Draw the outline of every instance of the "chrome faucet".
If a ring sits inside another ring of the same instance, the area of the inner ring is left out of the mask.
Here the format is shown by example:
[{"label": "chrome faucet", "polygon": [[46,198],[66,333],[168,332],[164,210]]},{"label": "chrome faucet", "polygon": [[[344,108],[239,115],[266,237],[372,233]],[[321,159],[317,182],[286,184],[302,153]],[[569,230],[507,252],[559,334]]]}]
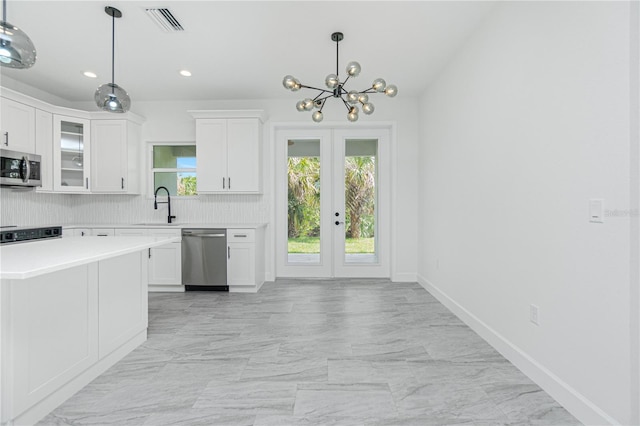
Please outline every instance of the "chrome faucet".
[{"label": "chrome faucet", "polygon": [[[177,217],[171,215],[171,207],[170,194],[168,189],[164,186],[160,186],[155,190],[154,197],[154,209],[158,210],[158,204],[160,203],[160,204],[164,203],[168,204],[168,223],[172,223],[172,219],[174,219]],[[159,190],[160,190],[163,189],[167,192],[167,201],[165,202],[159,202],[157,200],[157,195]]]}]

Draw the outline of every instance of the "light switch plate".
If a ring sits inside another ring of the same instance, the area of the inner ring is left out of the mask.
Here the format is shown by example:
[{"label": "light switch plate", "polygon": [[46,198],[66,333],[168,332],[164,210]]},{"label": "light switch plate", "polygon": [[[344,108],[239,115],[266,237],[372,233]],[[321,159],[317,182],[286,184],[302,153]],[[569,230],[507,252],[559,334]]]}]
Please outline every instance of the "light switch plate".
[{"label": "light switch plate", "polygon": [[595,223],[604,223],[604,199],[589,199],[589,221]]}]

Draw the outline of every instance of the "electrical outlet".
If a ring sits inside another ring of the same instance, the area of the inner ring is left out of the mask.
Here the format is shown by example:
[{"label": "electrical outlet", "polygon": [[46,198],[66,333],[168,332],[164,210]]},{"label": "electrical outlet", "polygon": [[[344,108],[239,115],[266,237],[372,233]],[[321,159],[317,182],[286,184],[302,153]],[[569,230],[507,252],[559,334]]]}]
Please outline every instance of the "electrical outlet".
[{"label": "electrical outlet", "polygon": [[530,308],[530,321],[534,324],[538,326],[539,326],[539,307],[531,303]]}]

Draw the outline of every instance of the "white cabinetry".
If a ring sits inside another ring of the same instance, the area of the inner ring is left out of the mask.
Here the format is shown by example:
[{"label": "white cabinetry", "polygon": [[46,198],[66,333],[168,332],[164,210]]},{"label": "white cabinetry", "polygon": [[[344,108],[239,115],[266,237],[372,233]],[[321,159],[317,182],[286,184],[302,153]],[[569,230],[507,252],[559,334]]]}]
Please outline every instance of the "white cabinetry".
[{"label": "white cabinetry", "polygon": [[227,243],[228,247],[227,256],[227,282],[231,292],[236,291],[257,291],[264,281],[264,228],[259,228],[255,229],[227,229]]},{"label": "white cabinetry", "polygon": [[2,148],[20,152],[35,153],[36,148],[35,137],[35,108],[10,99],[0,98],[0,129],[2,133]]},{"label": "white cabinetry", "polygon": [[35,424],[49,412],[139,345],[146,339],[147,315],[147,284],[144,251],[131,253],[30,278],[0,281],[1,318],[0,339],[2,347],[0,424],[17,425]]},{"label": "white cabinetry", "polygon": [[[156,291],[165,292],[174,291],[181,292],[185,290],[182,284],[181,253],[182,242],[174,242],[149,249],[148,254],[149,261],[148,274],[149,291]],[[122,228],[115,230],[115,236],[151,236],[159,238],[174,237],[179,237],[182,232],[178,229],[150,228]]]},{"label": "white cabinetry", "polygon": [[140,125],[123,119],[114,120],[102,119],[91,120],[91,159],[92,163],[91,176],[91,192],[120,193],[137,193],[139,189],[138,180],[138,156],[140,137]]},{"label": "white cabinetry", "polygon": [[[7,337],[17,343],[2,349],[12,351],[6,355],[14,362],[10,371],[2,371],[14,378],[12,387],[9,393],[12,397],[12,418],[19,415],[45,398],[98,360],[98,296],[97,263],[64,270],[26,280],[16,281],[10,288],[10,299],[3,300],[3,324],[10,324],[14,335]],[[10,287],[6,283],[5,291]]]},{"label": "white cabinetry", "polygon": [[60,115],[53,115],[54,135],[53,163],[54,167],[54,190],[61,192],[89,192],[90,186],[90,120]]},{"label": "white cabinetry", "polygon": [[255,110],[251,111],[189,111],[196,119],[197,179],[197,187],[198,193],[235,193],[242,194],[253,193],[258,194],[262,192],[262,124],[264,120],[263,111]]},{"label": "white cabinetry", "polygon": [[35,189],[38,191],[48,192],[53,191],[53,181],[54,177],[53,168],[53,114],[44,110],[35,109],[35,153],[41,156],[41,178],[42,186]]}]

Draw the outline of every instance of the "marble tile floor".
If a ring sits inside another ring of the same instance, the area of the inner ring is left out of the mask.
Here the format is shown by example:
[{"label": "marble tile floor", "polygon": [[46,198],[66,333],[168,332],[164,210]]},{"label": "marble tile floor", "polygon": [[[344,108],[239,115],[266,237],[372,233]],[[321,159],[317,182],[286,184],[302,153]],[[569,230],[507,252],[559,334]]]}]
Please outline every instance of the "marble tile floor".
[{"label": "marble tile floor", "polygon": [[265,284],[258,294],[203,292],[149,294],[149,340],[38,423],[42,425],[231,425],[235,426],[310,425],[404,425],[579,425],[578,421],[417,284],[371,279],[329,280],[286,280]]}]

